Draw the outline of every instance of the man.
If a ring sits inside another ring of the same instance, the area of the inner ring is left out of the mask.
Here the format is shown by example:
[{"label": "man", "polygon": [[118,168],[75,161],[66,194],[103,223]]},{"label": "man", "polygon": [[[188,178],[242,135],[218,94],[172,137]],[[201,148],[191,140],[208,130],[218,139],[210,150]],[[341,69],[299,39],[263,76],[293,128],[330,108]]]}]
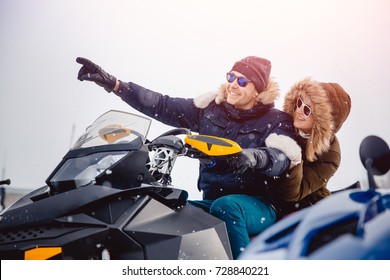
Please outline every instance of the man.
[{"label": "man", "polygon": [[82,81],[92,81],[101,86],[108,92],[113,92],[123,100],[135,109],[170,126],[187,128],[194,132],[213,136],[222,137],[234,140],[243,148],[243,152],[230,161],[219,160],[213,165],[200,164],[198,183],[199,190],[203,192],[203,200],[188,202],[203,209],[213,215],[225,221],[227,228],[234,258],[236,258],[249,242],[249,236],[257,234],[275,222],[277,213],[273,204],[278,203],[279,197],[276,190],[273,186],[275,182],[274,176],[282,174],[290,165],[290,160],[279,150],[265,145],[266,138],[272,133],[286,137],[294,137],[294,130],[291,116],[274,108],[274,101],[280,94],[276,83],[269,79],[271,68],[270,60],[254,56],[250,56],[236,62],[226,76],[227,82],[218,92],[194,98],[175,98],[152,91],[132,82],[124,83],[106,72],[99,66],[85,58],[77,58],[77,62],[83,65],[78,74],[78,79]]}]

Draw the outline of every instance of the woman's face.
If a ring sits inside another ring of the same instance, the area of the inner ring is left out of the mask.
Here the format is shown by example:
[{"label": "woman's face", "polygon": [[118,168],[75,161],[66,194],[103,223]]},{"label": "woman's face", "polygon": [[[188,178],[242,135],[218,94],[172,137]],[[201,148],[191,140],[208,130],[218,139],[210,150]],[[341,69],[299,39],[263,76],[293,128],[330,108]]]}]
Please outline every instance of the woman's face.
[{"label": "woman's face", "polygon": [[297,98],[295,105],[295,109],[293,114],[294,120],[294,126],[298,129],[308,134],[310,134],[312,130],[314,122],[314,118],[312,108],[312,103],[309,97],[305,96],[301,96]]},{"label": "woman's face", "polygon": [[[236,108],[241,109],[251,109],[256,103],[256,99],[255,99],[258,94],[253,83],[249,82],[244,86],[239,86],[238,79],[242,77],[247,78],[240,73],[235,71],[230,72],[231,76],[230,83],[229,80],[226,84],[227,102],[232,105]],[[233,80],[234,76],[236,78]]]}]

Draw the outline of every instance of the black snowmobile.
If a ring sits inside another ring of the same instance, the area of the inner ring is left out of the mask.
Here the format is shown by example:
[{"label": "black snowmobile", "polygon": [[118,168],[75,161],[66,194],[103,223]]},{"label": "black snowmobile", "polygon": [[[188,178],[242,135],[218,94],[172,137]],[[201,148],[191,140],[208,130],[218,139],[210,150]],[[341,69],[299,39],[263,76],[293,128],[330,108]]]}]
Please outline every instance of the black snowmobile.
[{"label": "black snowmobile", "polygon": [[172,129],[149,142],[147,136],[151,123],[150,119],[134,114],[118,111],[109,111],[101,116],[89,127],[65,156],[46,181],[46,185],[31,192],[3,211],[0,217],[0,259],[165,259],[231,259],[232,255],[224,222],[187,203],[188,192],[171,186],[171,172],[177,157],[185,156],[205,161],[212,161],[214,156],[225,156],[242,151],[234,141],[210,136],[191,134],[187,129]]}]

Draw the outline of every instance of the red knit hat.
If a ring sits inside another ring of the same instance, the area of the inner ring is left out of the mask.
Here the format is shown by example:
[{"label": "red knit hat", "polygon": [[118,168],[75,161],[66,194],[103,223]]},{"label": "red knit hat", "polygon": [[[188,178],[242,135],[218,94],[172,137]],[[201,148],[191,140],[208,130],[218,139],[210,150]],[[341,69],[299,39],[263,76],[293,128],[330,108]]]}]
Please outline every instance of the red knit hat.
[{"label": "red knit hat", "polygon": [[249,56],[236,62],[230,71],[236,71],[242,74],[252,81],[258,93],[261,93],[265,88],[269,78],[271,70],[271,62],[266,59],[254,56]]}]

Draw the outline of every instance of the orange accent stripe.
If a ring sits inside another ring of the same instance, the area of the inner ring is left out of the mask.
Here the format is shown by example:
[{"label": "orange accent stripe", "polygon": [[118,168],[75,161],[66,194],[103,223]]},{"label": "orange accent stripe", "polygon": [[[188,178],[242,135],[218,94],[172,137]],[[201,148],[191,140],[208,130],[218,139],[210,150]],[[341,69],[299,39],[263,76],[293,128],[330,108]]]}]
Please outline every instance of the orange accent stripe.
[{"label": "orange accent stripe", "polygon": [[58,254],[62,253],[62,248],[60,247],[43,247],[41,248],[36,248],[25,251],[24,258],[26,260],[45,260],[50,258]]}]

